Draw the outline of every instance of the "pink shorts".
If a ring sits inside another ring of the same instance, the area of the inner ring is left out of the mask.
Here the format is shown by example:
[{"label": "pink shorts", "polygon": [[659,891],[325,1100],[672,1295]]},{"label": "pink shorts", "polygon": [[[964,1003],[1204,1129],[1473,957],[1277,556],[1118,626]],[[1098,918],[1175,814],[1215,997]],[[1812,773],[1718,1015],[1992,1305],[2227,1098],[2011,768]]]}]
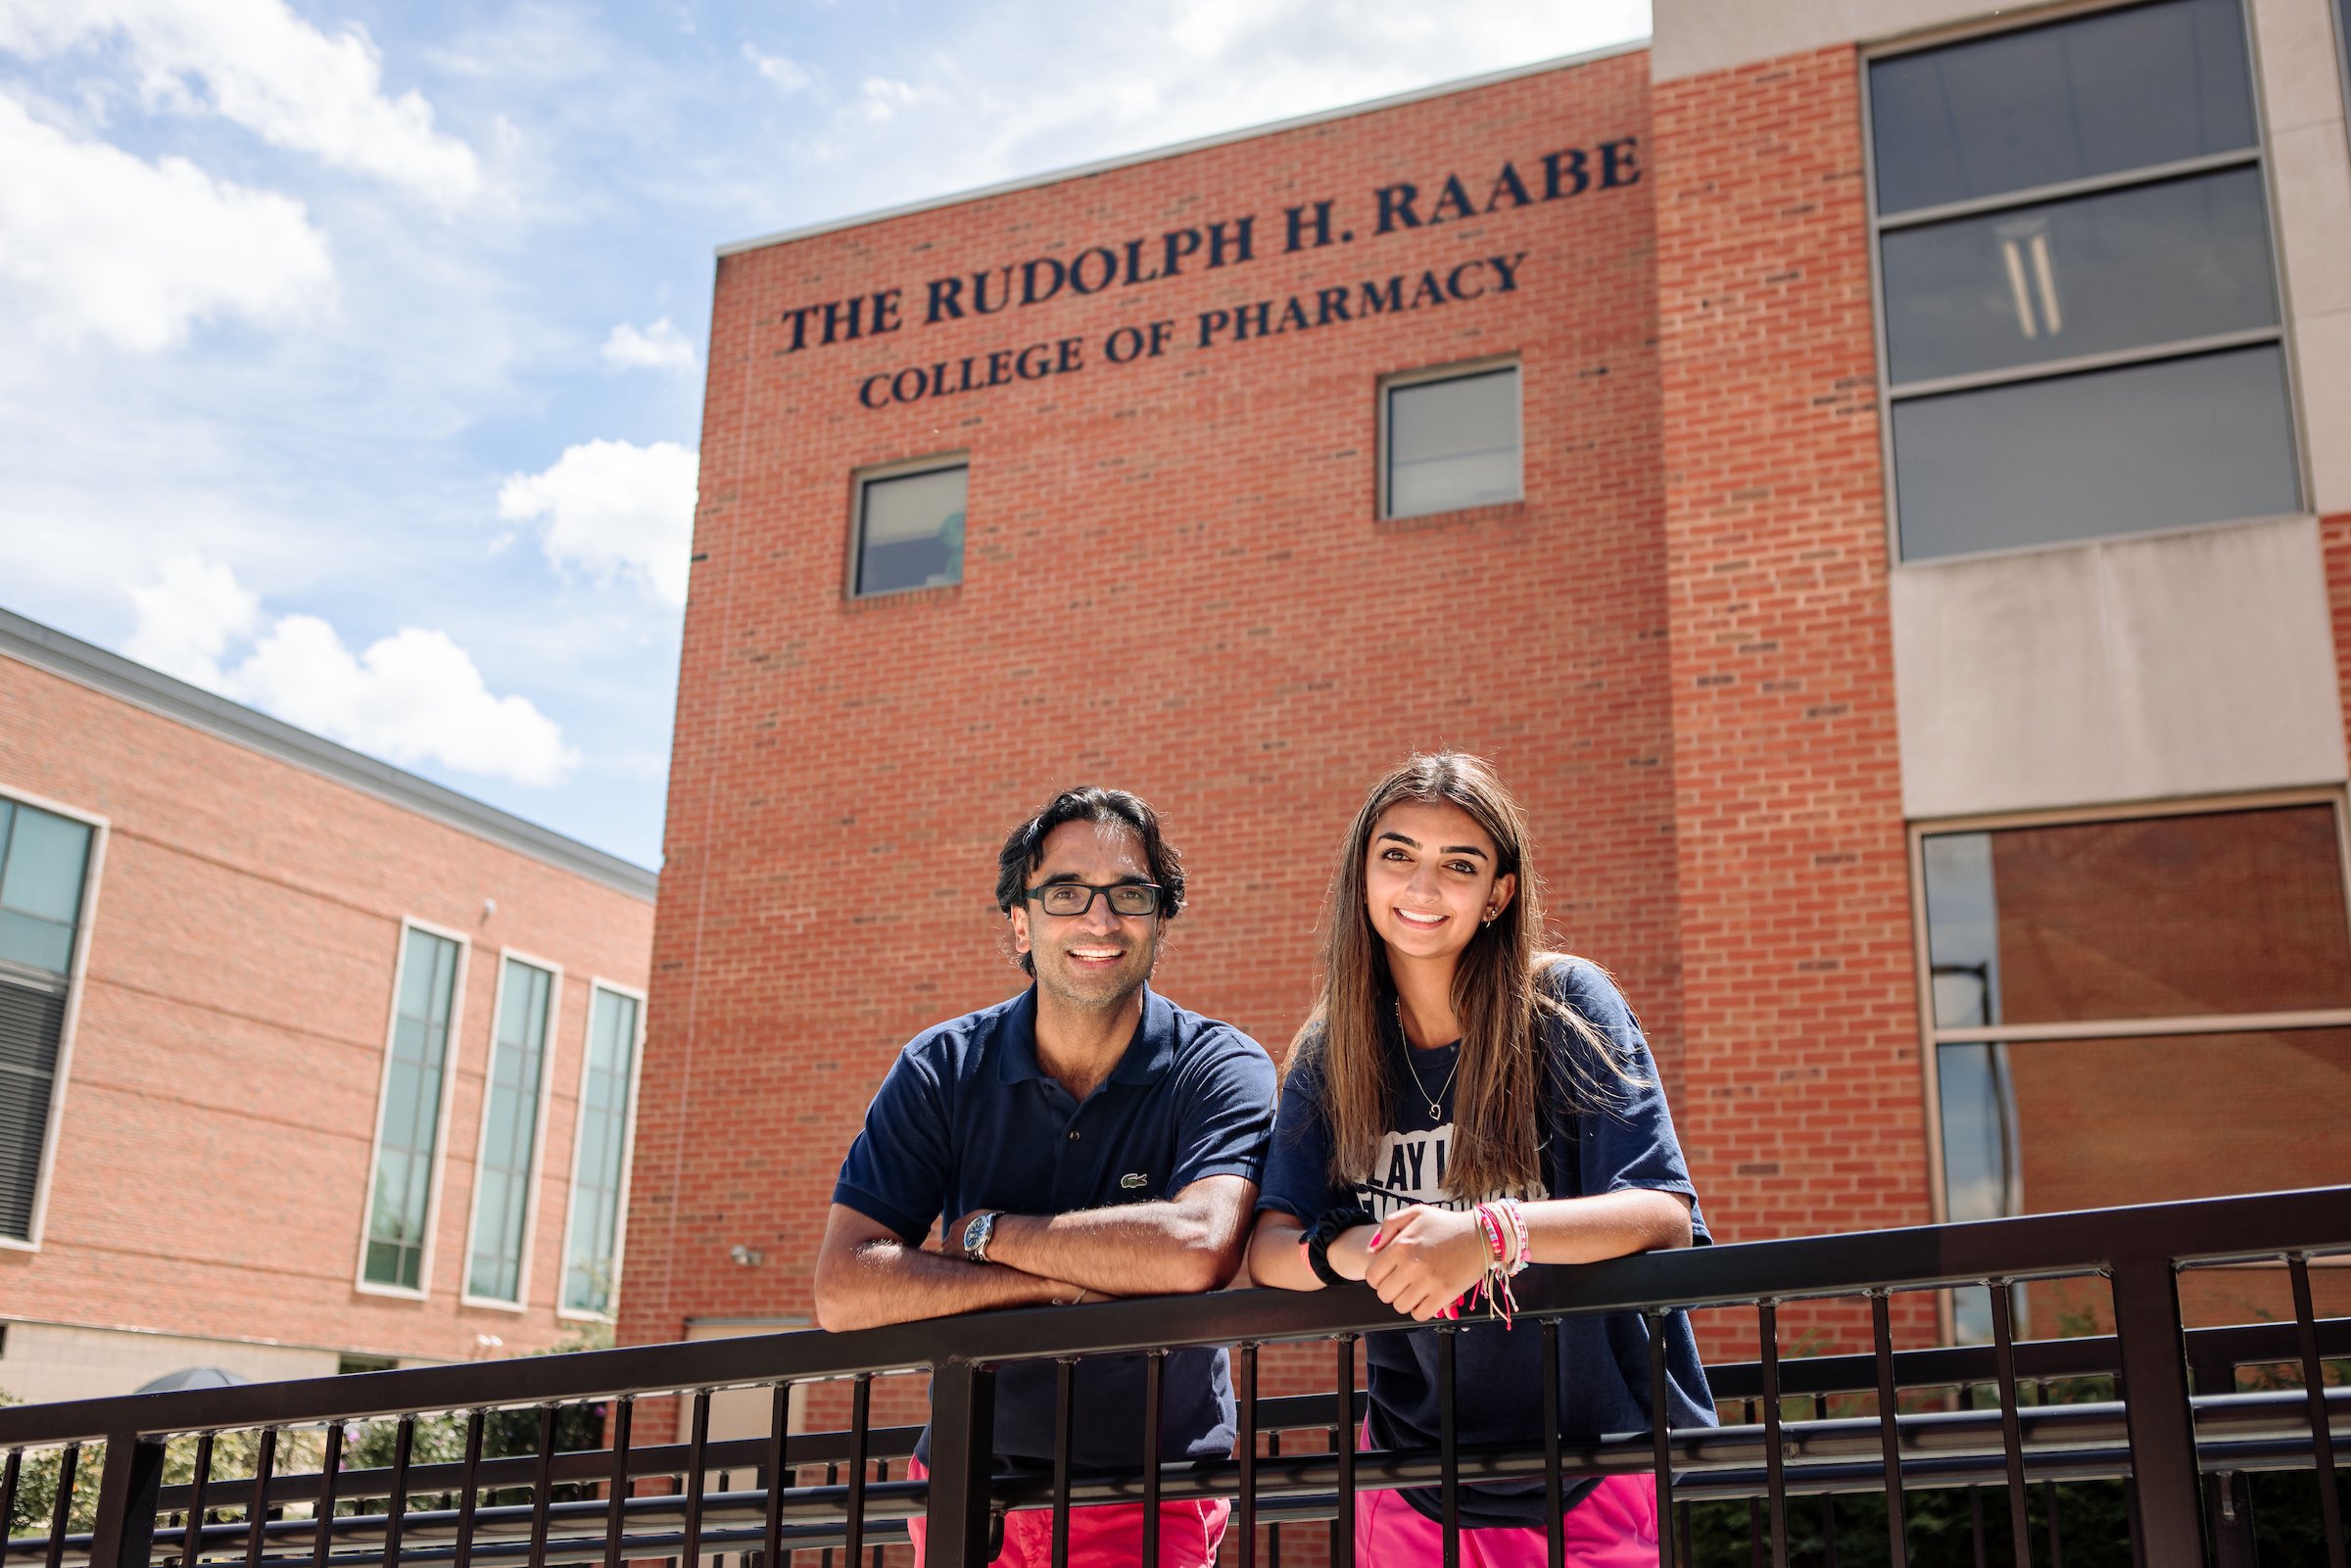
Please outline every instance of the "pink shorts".
[{"label": "pink shorts", "polygon": [[[1139,1503],[1072,1508],[1070,1513],[1068,1562],[1075,1568],[1126,1568],[1142,1562],[1143,1508]],[[1211,1568],[1226,1529],[1230,1505],[1223,1499],[1192,1499],[1161,1503],[1159,1511],[1159,1568]],[[1052,1560],[1052,1510],[1023,1509],[1006,1515],[1003,1549],[992,1561],[1002,1568],[1048,1568]],[[917,1568],[923,1568],[927,1522],[919,1515],[907,1521]],[[908,1479],[924,1479],[929,1471],[919,1460],[909,1460]]]},{"label": "pink shorts", "polygon": [[[1612,1475],[1563,1516],[1566,1563],[1573,1568],[1655,1568],[1658,1561],[1655,1479],[1651,1476]],[[1359,1492],[1355,1509],[1357,1560],[1367,1564],[1434,1564],[1443,1562],[1442,1525],[1415,1510],[1394,1491]],[[1460,1560],[1463,1568],[1548,1568],[1548,1534],[1541,1528],[1486,1528],[1460,1531]]]}]

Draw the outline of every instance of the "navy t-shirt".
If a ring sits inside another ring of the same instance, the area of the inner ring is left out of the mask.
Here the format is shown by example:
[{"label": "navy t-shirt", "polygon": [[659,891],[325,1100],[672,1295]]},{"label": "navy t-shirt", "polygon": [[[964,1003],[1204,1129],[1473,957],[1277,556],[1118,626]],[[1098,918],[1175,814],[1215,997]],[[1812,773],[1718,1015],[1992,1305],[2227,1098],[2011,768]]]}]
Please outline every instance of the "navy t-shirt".
[{"label": "navy t-shirt", "polygon": [[[1383,1000],[1380,1028],[1397,1090],[1372,1169],[1354,1184],[1332,1182],[1319,1056],[1307,1041],[1283,1090],[1258,1208],[1288,1212],[1307,1224],[1325,1210],[1359,1203],[1378,1217],[1418,1202],[1462,1211],[1494,1197],[1570,1198],[1643,1187],[1692,1196],[1695,1242],[1709,1242],[1651,1055],[1624,999],[1596,966],[1566,958],[1546,976],[1551,993],[1612,1039],[1622,1064],[1643,1085],[1624,1084],[1574,1031],[1555,1022],[1544,1028],[1545,1123],[1539,1135],[1540,1190],[1460,1196],[1445,1183],[1455,1098],[1449,1081],[1459,1046],[1412,1051]],[[1570,1316],[1559,1320],[1561,1435],[1579,1437],[1649,1431],[1649,1327],[1641,1313]],[[1473,1318],[1465,1308],[1456,1339],[1457,1435],[1462,1444],[1529,1442],[1542,1432],[1541,1333],[1529,1322],[1509,1329],[1486,1316],[1482,1305]],[[1367,1337],[1370,1438],[1381,1448],[1434,1448],[1440,1436],[1437,1334],[1424,1328]],[[1712,1402],[1686,1313],[1676,1312],[1664,1324],[1673,1426],[1715,1425]],[[1540,1527],[1545,1520],[1541,1479],[1466,1484],[1460,1493],[1460,1520],[1467,1527]],[[1437,1518],[1442,1498],[1434,1488],[1401,1494],[1420,1513]],[[1607,1104],[1586,1104],[1576,1085],[1608,1085]],[[1426,1114],[1432,1096],[1442,1114]]]},{"label": "navy t-shirt", "polygon": [[[1275,1095],[1275,1071],[1262,1046],[1230,1025],[1182,1010],[1146,988],[1139,1025],[1117,1068],[1080,1103],[1037,1065],[1034,988],[1017,998],[933,1027],[902,1048],[841,1166],[833,1200],[884,1224],[908,1244],[982,1208],[1034,1216],[1168,1199],[1198,1179],[1226,1174],[1259,1180]],[[1081,1467],[1131,1470],[1143,1461],[1144,1360],[1124,1356],[1085,1358],[1074,1373],[1072,1462]],[[1161,1452],[1169,1458],[1226,1456],[1236,1430],[1226,1352],[1195,1347],[1167,1356],[1162,1393]],[[995,1383],[994,1452],[1003,1459],[1050,1461],[1053,1453],[1055,1362],[1047,1359],[1004,1365]],[[917,1451],[928,1460],[928,1431]],[[960,1237],[946,1238],[960,1257]]]}]

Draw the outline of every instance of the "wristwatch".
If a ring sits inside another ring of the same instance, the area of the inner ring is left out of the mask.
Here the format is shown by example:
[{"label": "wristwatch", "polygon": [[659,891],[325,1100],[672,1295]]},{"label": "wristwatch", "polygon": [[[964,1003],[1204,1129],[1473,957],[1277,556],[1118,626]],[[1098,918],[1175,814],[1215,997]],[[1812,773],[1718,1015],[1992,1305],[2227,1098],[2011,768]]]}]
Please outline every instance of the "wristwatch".
[{"label": "wristwatch", "polygon": [[989,1261],[985,1253],[1001,1212],[994,1211],[980,1211],[969,1219],[962,1233],[961,1242],[965,1258],[976,1264]]}]

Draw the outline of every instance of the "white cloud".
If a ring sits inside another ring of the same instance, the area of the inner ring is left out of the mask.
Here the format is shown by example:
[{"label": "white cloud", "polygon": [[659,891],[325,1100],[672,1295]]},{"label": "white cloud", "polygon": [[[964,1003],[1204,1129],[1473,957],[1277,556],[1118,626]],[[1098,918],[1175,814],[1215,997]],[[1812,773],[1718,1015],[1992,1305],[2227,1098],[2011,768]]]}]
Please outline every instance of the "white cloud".
[{"label": "white cloud", "polygon": [[815,84],[816,76],[808,68],[786,56],[765,53],[746,39],[742,46],[743,55],[756,70],[758,73],[784,94],[789,95],[805,90]]},{"label": "white cloud", "polygon": [[458,771],[539,786],[561,785],[580,763],[578,752],[563,743],[560,728],[521,695],[493,696],[470,656],[442,631],[404,628],[354,655],[328,621],[295,613],[277,618],[232,669],[222,662],[232,646],[247,643],[261,620],[260,597],[238,584],[230,568],[187,555],[165,562],[158,584],[130,590],[137,621],[121,651],[126,655],[271,713],[285,721],[405,767],[433,761]]},{"label": "white cloud", "polygon": [[383,90],[381,51],[357,24],[330,36],[296,15],[283,0],[0,0],[0,48],[33,59],[120,33],[147,100],[161,107],[215,112],[277,147],[309,153],[335,167],[381,178],[448,207],[473,196],[481,178],[474,154],[464,142],[435,129],[433,108],[414,89],[392,97]]},{"label": "white cloud", "polygon": [[564,783],[580,759],[563,741],[560,728],[521,695],[492,696],[472,659],[444,633],[406,627],[353,656],[329,623],[310,615],[287,615],[261,639],[228,683],[228,694],[253,703],[288,721],[405,766],[431,760],[460,771],[547,787]]},{"label": "white cloud", "polygon": [[854,112],[868,123],[879,125],[889,122],[905,110],[929,103],[944,104],[947,100],[946,94],[936,85],[919,85],[897,78],[875,75],[864,78]]},{"label": "white cloud", "polygon": [[677,606],[685,601],[697,474],[697,454],[670,442],[642,447],[626,442],[598,440],[567,448],[553,465],[539,474],[509,476],[499,493],[499,514],[504,521],[539,523],[546,558],[559,569],[578,566],[604,583],[626,575],[640,580],[660,601]]},{"label": "white cloud", "polygon": [[136,610],[136,628],[120,649],[125,656],[174,677],[218,690],[224,682],[220,661],[232,643],[250,637],[260,617],[259,595],[241,586],[227,566],[207,563],[193,555],[179,555],[164,562],[158,584],[128,590]]},{"label": "white cloud", "polygon": [[231,316],[274,326],[302,318],[332,299],[333,267],[324,236],[311,226],[300,202],[216,180],[183,159],[168,157],[153,165],[103,143],[76,141],[31,118],[15,99],[0,98],[0,277],[31,302],[33,318],[52,335],[72,341],[93,334],[134,351],[154,352],[183,341],[194,324]]},{"label": "white cloud", "polygon": [[661,317],[643,330],[625,322],[615,325],[601,348],[601,359],[610,369],[645,368],[681,373],[691,373],[697,362],[694,347],[667,317]]}]

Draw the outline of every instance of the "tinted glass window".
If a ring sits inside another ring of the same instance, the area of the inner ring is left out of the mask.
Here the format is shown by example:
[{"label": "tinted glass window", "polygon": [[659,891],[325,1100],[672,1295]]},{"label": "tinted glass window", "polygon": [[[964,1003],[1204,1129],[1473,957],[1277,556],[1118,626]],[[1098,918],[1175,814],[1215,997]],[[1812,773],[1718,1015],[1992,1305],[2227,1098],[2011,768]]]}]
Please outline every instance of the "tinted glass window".
[{"label": "tinted glass window", "polygon": [[546,1051],[555,976],[548,971],[509,958],[504,963],[501,1007],[493,1047],[484,1112],[481,1164],[477,1172],[472,1250],[468,1267],[467,1293],[478,1298],[519,1302],[529,1196],[533,1180]]},{"label": "tinted glass window", "polygon": [[600,989],[594,994],[580,1102],[581,1120],[569,1216],[561,1305],[571,1310],[609,1313],[616,1285],[614,1264],[619,1224],[619,1201],[625,1164],[630,1083],[639,1012],[636,1000]]},{"label": "tinted glass window", "polygon": [[961,576],[968,469],[959,466],[863,481],[860,488],[860,545],[854,593],[862,594],[956,583]]},{"label": "tinted glass window", "polygon": [[2298,507],[2298,490],[2280,349],[2261,347],[1895,402],[1892,405],[1901,555],[1911,560],[2291,512]]},{"label": "tinted glass window", "polygon": [[[2351,1182],[2351,1141],[2340,1134],[2351,1108],[2351,1029],[2298,1029],[2259,1032],[1939,1047],[1947,1141],[1955,1125],[1962,1137],[1947,1174],[1953,1218],[2068,1211]],[[2234,1114],[2215,1114],[2234,1086],[2258,1086],[2258,1105]],[[1984,1208],[2003,1198],[2006,1209]]]},{"label": "tinted glass window", "polygon": [[88,826],[38,808],[0,801],[0,959],[62,975],[69,971],[92,832]]},{"label": "tinted glass window", "polygon": [[371,1199],[363,1276],[371,1282],[412,1289],[420,1287],[422,1259],[430,1218],[431,1175],[437,1149],[441,1093],[454,1006],[458,944],[413,928],[407,933],[384,1101],[379,1114],[379,1148]]},{"label": "tinted glass window", "polygon": [[1388,516],[1406,517],[1516,499],[1521,496],[1517,368],[1513,367],[1440,380],[1418,382],[1388,388]]},{"label": "tinted glass window", "polygon": [[2278,318],[2265,201],[2259,169],[2244,167],[1886,233],[1881,244],[1890,377],[1896,384],[2009,367],[2276,325]]},{"label": "tinted glass window", "polygon": [[2256,141],[2241,20],[2233,0],[2165,0],[2158,4],[2113,11],[1883,60],[1869,68],[1879,211],[1886,214],[2248,148]]},{"label": "tinted glass window", "polygon": [[2351,934],[2331,807],[2315,805],[1933,835],[1923,844],[1935,1022],[1942,1028],[2351,1008]]}]

